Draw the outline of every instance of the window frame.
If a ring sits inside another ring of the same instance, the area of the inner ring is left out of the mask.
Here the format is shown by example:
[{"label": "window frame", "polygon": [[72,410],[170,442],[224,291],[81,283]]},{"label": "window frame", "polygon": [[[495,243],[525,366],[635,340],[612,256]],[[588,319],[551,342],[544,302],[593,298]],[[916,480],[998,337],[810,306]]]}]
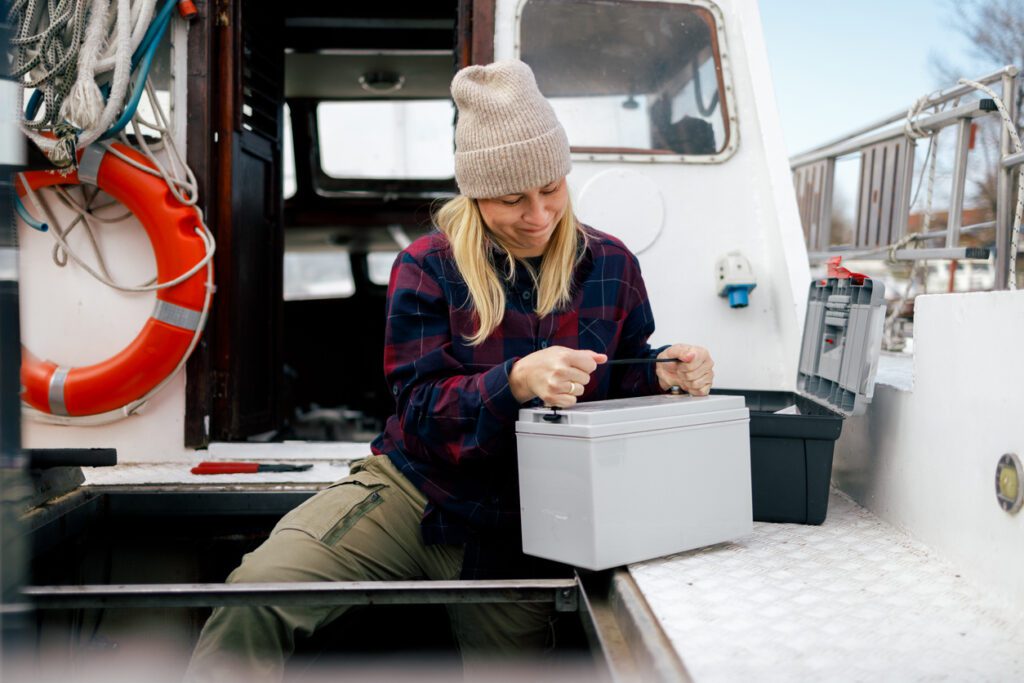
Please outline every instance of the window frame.
[{"label": "window frame", "polygon": [[[628,148],[606,147],[588,147],[571,145],[570,150],[573,161],[646,163],[718,164],[725,162],[736,153],[739,142],[738,120],[733,101],[735,95],[726,37],[724,16],[720,8],[709,0],[638,0],[635,4],[674,4],[691,6],[706,10],[711,14],[714,23],[711,46],[713,55],[722,66],[718,76],[718,88],[720,103],[727,123],[726,134],[726,144],[720,152],[708,155],[677,154],[658,151],[633,151]],[[523,10],[530,0],[518,0],[515,8],[513,46],[513,54],[521,60],[521,43]],[[618,3],[627,4],[622,0],[613,0]]]}]

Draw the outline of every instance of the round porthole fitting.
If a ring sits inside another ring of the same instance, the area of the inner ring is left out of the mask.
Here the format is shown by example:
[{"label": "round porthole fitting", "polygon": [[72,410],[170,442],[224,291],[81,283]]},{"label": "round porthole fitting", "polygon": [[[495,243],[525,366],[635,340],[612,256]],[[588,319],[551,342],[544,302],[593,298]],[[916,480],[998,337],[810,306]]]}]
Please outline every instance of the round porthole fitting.
[{"label": "round porthole fitting", "polygon": [[1008,514],[1015,514],[1020,510],[1024,501],[1024,470],[1017,455],[1013,453],[1006,453],[1000,458],[996,469],[995,484],[998,503]]}]

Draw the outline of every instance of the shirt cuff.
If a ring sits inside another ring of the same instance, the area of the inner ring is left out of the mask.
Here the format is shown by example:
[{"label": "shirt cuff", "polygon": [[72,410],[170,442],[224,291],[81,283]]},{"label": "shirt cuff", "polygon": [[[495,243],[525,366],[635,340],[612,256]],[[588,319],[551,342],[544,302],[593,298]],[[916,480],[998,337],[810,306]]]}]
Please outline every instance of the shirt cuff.
[{"label": "shirt cuff", "polygon": [[[665,393],[661,387],[656,372],[657,363],[646,363],[645,372],[650,394]],[[661,347],[651,349],[650,354],[650,358],[657,358],[660,353],[667,349],[671,345],[665,345]]]},{"label": "shirt cuff", "polygon": [[506,422],[512,422],[517,418],[520,406],[511,389],[509,377],[512,366],[519,358],[515,357],[483,373],[483,383],[481,394],[483,403],[496,418]]}]

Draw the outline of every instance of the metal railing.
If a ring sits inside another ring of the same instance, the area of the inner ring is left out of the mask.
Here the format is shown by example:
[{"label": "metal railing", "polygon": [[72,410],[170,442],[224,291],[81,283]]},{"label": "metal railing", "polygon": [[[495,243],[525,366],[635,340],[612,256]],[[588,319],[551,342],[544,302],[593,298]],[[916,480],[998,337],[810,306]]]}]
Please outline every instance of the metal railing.
[{"label": "metal railing", "polygon": [[[857,259],[887,255],[893,245],[900,245],[907,236],[912,200],[915,140],[904,129],[908,111],[903,109],[790,159],[810,261],[818,263],[838,254]],[[1009,253],[1013,220],[1012,187],[1014,171],[1024,163],[1024,153],[1014,153],[1008,129],[1001,127],[995,220],[962,226],[972,122],[979,117],[1000,116],[992,101],[983,99],[962,104],[914,120],[914,129],[935,135],[947,126],[958,126],[947,225],[943,229],[914,234],[912,242],[935,245],[929,248],[897,248],[892,256],[898,260],[943,259],[988,259],[989,248],[961,246],[961,236],[995,228],[995,274],[997,286],[1005,288],[1010,259],[1017,256]],[[862,156],[853,244],[831,245],[836,163],[838,158],[858,153]],[[983,85],[1001,83],[1001,94],[1011,119],[1016,121],[1016,97],[1019,69],[1011,65],[976,80]],[[961,84],[936,92],[920,102],[919,112],[952,102],[975,91],[973,86]]]}]

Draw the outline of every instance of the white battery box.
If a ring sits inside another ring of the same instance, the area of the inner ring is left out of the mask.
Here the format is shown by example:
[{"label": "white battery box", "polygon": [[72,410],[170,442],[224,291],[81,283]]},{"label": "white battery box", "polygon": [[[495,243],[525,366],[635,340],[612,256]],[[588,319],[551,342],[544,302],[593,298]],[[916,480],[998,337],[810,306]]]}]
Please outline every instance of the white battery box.
[{"label": "white battery box", "polygon": [[588,569],[600,570],[735,539],[752,531],[752,514],[748,410],[740,396],[678,396],[662,395],[589,402],[555,412],[548,408],[522,409],[516,423],[524,553]]}]

